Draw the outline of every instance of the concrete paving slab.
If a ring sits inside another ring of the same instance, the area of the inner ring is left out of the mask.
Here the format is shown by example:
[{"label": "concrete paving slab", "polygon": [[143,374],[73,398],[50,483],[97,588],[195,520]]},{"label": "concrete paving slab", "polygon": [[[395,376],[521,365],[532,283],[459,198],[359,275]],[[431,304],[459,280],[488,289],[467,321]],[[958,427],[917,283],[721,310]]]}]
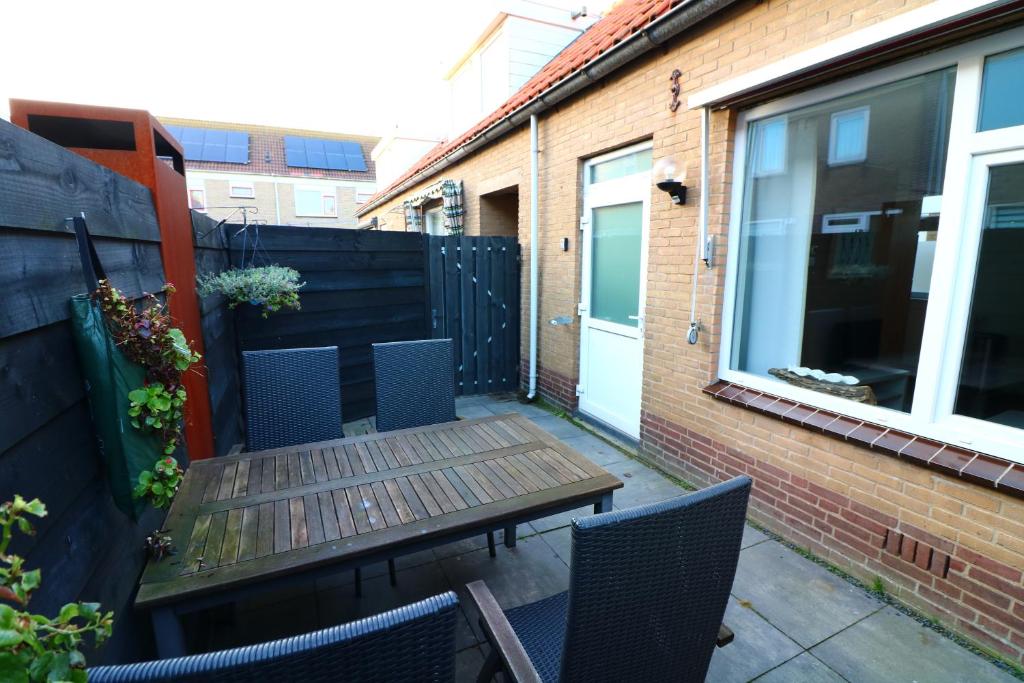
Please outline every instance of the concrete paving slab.
[{"label": "concrete paving slab", "polygon": [[623,481],[624,487],[614,492],[613,502],[616,509],[622,509],[653,502],[658,502],[685,494],[687,491],[659,473],[635,460],[631,459],[609,465],[605,469]]},{"label": "concrete paving slab", "polygon": [[604,467],[612,464],[624,462],[630,459],[625,454],[598,438],[590,434],[584,434],[583,436],[560,439],[567,445],[575,449],[595,463]]},{"label": "concrete paving slab", "polygon": [[457,416],[463,419],[469,419],[490,417],[496,414],[480,403],[470,403],[455,407]]},{"label": "concrete paving slab", "polygon": [[588,434],[565,419],[546,413],[540,416],[527,415],[531,421],[552,435],[560,439],[568,439],[587,435]]},{"label": "concrete paving slab", "polygon": [[480,647],[471,647],[457,652],[455,661],[456,667],[455,677],[456,681],[475,681],[485,659]]},{"label": "concrete paving slab", "polygon": [[739,599],[748,601],[753,609],[791,638],[806,648],[813,646],[881,608],[883,604],[860,589],[816,564],[797,554],[775,541],[765,541],[741,551],[739,564],[732,592]]},{"label": "concrete paving slab", "polygon": [[805,652],[755,679],[756,683],[844,683],[848,680],[838,674],[808,652]]},{"label": "concrete paving slab", "polygon": [[745,683],[778,666],[787,660],[801,653],[801,647],[752,610],[743,606],[734,598],[730,598],[723,622],[736,633],[734,641],[723,648],[715,648],[706,680],[710,683]]},{"label": "concrete paving slab", "polygon": [[767,535],[756,529],[748,524],[744,528],[743,537],[741,543],[741,548],[744,549],[765,541],[770,539]]},{"label": "concrete paving slab", "polygon": [[886,607],[841,632],[811,650],[812,654],[844,677],[852,681],[871,681],[879,683],[911,681],[918,683],[1010,683],[1017,680],[992,664],[974,655],[957,644],[891,607]]}]

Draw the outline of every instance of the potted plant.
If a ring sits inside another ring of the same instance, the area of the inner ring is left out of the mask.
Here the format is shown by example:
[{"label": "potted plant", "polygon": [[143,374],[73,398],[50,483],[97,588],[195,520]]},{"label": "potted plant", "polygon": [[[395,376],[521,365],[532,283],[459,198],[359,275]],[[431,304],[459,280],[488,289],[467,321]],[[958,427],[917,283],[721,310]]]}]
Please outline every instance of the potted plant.
[{"label": "potted plant", "polygon": [[112,634],[113,612],[102,612],[98,603],[75,602],[64,605],[54,618],[26,611],[32,594],[41,584],[41,570],[25,570],[23,557],[7,553],[15,529],[29,536],[35,532],[27,516],[44,517],[47,513],[44,504],[37,499],[26,501],[18,494],[13,500],[0,504],[0,613],[0,680],[12,683],[31,683],[47,681],[67,681],[82,683],[87,681],[86,662],[80,647],[88,635],[98,647]]},{"label": "potted plant", "polygon": [[262,308],[262,314],[264,318],[282,309],[300,310],[300,303],[298,291],[305,283],[299,281],[299,273],[292,268],[275,265],[258,267],[236,268],[225,271],[200,275],[197,280],[199,294],[204,298],[218,293],[224,295],[229,301],[229,307],[234,308],[241,304],[248,304]]}]

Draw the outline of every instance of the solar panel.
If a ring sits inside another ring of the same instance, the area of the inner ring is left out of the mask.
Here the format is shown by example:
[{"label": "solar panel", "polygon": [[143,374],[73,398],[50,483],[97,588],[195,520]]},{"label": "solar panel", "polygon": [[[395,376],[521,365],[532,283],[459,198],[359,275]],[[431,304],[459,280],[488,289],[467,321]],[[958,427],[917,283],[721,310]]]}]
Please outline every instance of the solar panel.
[{"label": "solar panel", "polygon": [[180,142],[184,149],[185,160],[221,162],[244,164],[249,163],[249,134],[244,132],[176,126],[167,126],[168,132]]},{"label": "solar panel", "polygon": [[340,140],[329,140],[291,136],[284,136],[286,164],[291,167],[349,171],[366,171],[367,169],[361,146],[357,142]]}]

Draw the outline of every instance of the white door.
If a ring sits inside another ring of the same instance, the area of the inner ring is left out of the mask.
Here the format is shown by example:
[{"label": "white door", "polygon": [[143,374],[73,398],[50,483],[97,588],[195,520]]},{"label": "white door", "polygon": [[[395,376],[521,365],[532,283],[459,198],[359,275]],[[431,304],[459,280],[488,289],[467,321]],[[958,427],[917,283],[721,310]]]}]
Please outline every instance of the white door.
[{"label": "white door", "polygon": [[649,224],[651,149],[646,143],[589,160],[584,166],[584,201],[582,222],[582,274],[580,312],[581,320],[579,408],[581,412],[631,437],[639,438],[644,324],[644,311]]}]

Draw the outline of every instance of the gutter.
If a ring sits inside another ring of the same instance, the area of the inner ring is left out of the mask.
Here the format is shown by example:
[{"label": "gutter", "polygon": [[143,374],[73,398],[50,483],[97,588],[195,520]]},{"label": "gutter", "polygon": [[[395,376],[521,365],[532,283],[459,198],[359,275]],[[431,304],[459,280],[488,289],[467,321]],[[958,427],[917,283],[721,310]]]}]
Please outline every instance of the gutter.
[{"label": "gutter", "polygon": [[672,39],[704,20],[738,2],[740,0],[684,0],[681,4],[597,57],[581,69],[555,84],[528,102],[491,125],[477,136],[433,164],[404,181],[386,194],[363,206],[357,215],[361,216],[452,165],[481,148],[511,132],[535,116],[547,111],[634,60]]}]

